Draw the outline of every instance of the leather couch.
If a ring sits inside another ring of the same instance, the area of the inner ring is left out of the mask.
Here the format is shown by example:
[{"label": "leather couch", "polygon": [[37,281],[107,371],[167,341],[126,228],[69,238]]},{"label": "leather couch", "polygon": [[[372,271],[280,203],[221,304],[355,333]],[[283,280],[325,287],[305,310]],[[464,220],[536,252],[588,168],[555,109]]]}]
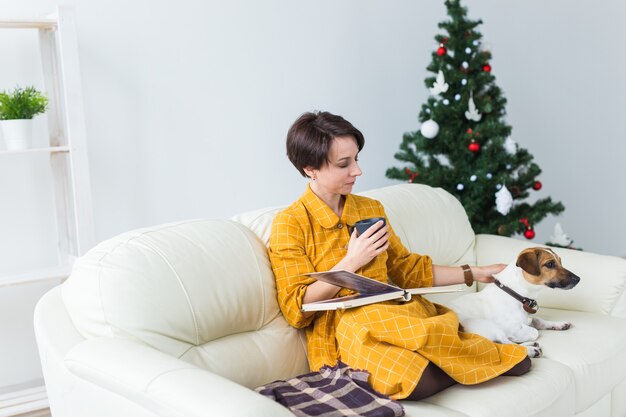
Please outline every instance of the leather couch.
[{"label": "leather couch", "polygon": [[[273,277],[266,249],[272,219],[280,206],[242,214],[230,219],[198,219],[134,230],[100,243],[76,261],[70,278],[43,296],[35,310],[35,331],[53,417],[255,416],[289,416],[290,411],[252,391],[255,386],[309,372],[303,333],[287,325],[277,305]],[[566,332],[542,331],[539,340],[545,356],[532,360],[532,371],[521,377],[501,377],[477,386],[455,386],[419,402],[402,401],[408,416],[537,416],[626,416],[626,259],[564,249],[555,249],[567,267],[582,277],[579,285],[570,291],[542,290],[538,315],[546,319],[572,321],[573,327]],[[435,263],[445,265],[507,263],[522,249],[537,243],[492,235],[475,235],[459,202],[444,190],[416,184],[403,184],[360,193],[381,201],[397,234],[410,250],[431,255]],[[445,304],[453,294],[431,296],[434,301]]]}]

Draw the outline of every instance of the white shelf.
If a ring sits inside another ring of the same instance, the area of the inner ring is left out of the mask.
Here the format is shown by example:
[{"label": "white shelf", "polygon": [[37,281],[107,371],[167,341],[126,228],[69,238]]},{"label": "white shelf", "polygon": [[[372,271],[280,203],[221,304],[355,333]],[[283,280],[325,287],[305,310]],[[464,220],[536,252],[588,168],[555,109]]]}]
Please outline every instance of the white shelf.
[{"label": "white shelf", "polygon": [[13,154],[36,153],[65,153],[69,152],[69,146],[55,146],[53,147],[35,148],[20,150],[0,150],[0,155],[5,154]]},{"label": "white shelf", "polygon": [[37,269],[11,274],[0,274],[0,288],[10,286],[56,279],[62,280],[70,276],[72,265],[60,266]]},{"label": "white shelf", "polygon": [[24,20],[20,19],[0,19],[0,28],[30,29],[53,29],[57,27],[57,23],[56,19],[28,19]]},{"label": "white shelf", "polygon": [[4,394],[0,394],[0,417],[7,417],[20,415],[31,412],[41,410],[46,410],[49,406],[45,386],[41,385],[36,387],[17,390],[12,391]]}]

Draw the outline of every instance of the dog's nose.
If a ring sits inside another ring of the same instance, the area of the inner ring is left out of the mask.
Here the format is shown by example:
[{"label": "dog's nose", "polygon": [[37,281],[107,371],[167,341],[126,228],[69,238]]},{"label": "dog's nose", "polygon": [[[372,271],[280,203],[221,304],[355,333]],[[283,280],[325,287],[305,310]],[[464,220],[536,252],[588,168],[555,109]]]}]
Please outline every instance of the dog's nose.
[{"label": "dog's nose", "polygon": [[566,281],[566,287],[565,285],[564,289],[570,289],[576,286],[580,281],[580,277],[574,274],[571,274]]}]

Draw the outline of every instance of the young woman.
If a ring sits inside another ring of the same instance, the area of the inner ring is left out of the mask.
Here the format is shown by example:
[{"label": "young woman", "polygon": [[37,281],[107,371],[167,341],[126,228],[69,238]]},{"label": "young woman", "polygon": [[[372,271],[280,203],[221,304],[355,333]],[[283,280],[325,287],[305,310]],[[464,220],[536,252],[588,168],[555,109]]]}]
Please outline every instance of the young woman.
[{"label": "young woman", "polygon": [[310,272],[344,269],[384,282],[389,278],[403,288],[436,286],[463,283],[468,279],[486,283],[494,281],[492,275],[504,269],[504,264],[473,267],[466,274],[461,268],[433,265],[430,257],[408,252],[389,224],[377,229],[381,222],[359,235],[348,230],[359,220],[375,217],[386,217],[383,206],[376,200],[350,194],[357,179],[362,173],[358,163],[358,155],[365,143],[362,133],[342,117],[326,112],[304,113],[294,123],[287,134],[287,155],[299,172],[310,179],[307,189],[297,201],[276,216],[272,226],[269,251],[276,282],[280,308],[288,323],[297,328],[306,328],[310,369],[317,370],[324,365],[334,365],[340,360],[355,369],[365,369],[371,373],[370,382],[376,390],[397,399],[422,399],[456,383],[475,384],[503,375],[521,375],[531,368],[525,347],[512,344],[500,345],[473,334],[460,333],[458,319],[452,311],[418,296],[409,302],[385,302],[346,310],[303,313],[301,309],[302,304],[352,294],[350,290],[315,280],[303,275]]}]

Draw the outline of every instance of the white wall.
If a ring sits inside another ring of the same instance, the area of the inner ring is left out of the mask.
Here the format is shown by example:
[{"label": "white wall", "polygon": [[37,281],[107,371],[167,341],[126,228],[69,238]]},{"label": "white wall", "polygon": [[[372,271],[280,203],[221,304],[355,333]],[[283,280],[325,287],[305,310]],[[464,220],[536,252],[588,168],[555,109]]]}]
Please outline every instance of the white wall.
[{"label": "white wall", "polygon": [[[194,217],[227,217],[254,208],[288,204],[302,193],[305,183],[285,157],[284,138],[290,123],[305,110],[322,109],[341,114],[365,132],[366,146],[360,157],[364,175],[357,183],[356,191],[394,184],[383,176],[386,169],[397,164],[394,158],[404,132],[417,130],[420,105],[428,97],[424,82],[438,22],[447,18],[443,1],[322,0],[314,2],[286,0],[180,0],[176,2],[161,0],[70,0],[65,3],[76,5],[81,66],[97,238],[101,240],[132,228]],[[536,196],[550,196],[563,202],[567,211],[557,219],[547,218],[537,228],[537,243],[546,242],[556,221],[587,251],[626,256],[626,224],[621,221],[626,204],[625,179],[626,132],[625,61],[626,3],[620,0],[528,1],[465,0],[470,16],[485,21],[479,29],[493,54],[493,73],[508,100],[508,121],[513,127],[513,139],[531,152],[542,169],[543,188]],[[55,236],[47,217],[51,204],[43,188],[29,178],[22,180],[27,191],[16,204],[13,169],[46,170],[39,162],[20,163],[3,157],[0,161],[0,222],[0,269],[47,262],[50,257],[41,244]],[[10,88],[15,81],[41,83],[37,58],[28,52],[33,45],[26,35],[0,35],[0,88]],[[0,16],[42,15],[55,8],[54,0],[23,0],[0,3]],[[5,315],[31,304],[46,289],[13,288],[2,310]],[[19,326],[9,335],[24,344],[33,342],[29,330]],[[38,378],[37,369],[22,369],[24,379]],[[0,347],[0,369],[12,365]],[[0,329],[9,327],[10,318],[0,317]],[[28,228],[27,239],[20,236],[21,229]]]}]

